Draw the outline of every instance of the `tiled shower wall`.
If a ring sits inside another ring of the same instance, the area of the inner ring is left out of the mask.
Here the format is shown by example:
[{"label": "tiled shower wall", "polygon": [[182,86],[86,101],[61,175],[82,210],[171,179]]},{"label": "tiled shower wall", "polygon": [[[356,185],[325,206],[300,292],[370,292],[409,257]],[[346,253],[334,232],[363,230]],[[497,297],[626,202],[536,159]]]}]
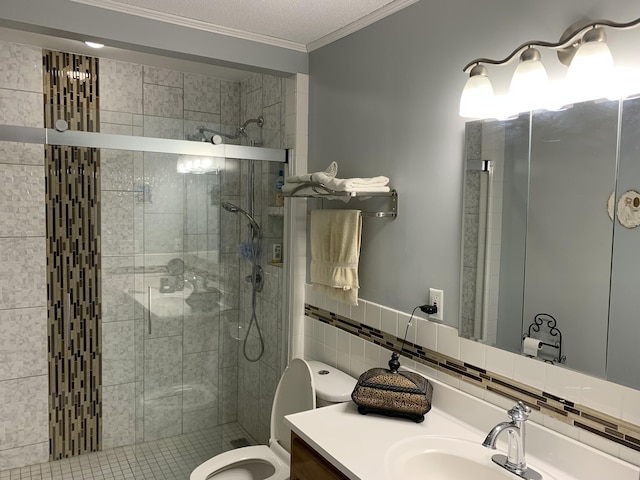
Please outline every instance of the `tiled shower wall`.
[{"label": "tiled shower wall", "polygon": [[[0,142],[0,269],[2,276],[0,283],[0,388],[0,470],[14,466],[47,461],[49,453],[48,402],[46,263],[43,146]],[[0,42],[0,123],[33,127],[43,127],[42,102],[42,52],[40,48]]]},{"label": "tiled shower wall", "polygon": [[[247,266],[236,250],[245,226],[237,215],[226,214],[219,219],[219,202],[226,197],[246,207],[246,161],[229,160],[219,174],[184,179],[175,173],[175,156],[102,149],[103,323],[103,448],[180,433],[240,419],[255,438],[267,438],[271,400],[282,368],[282,266],[269,265],[272,243],[282,243],[282,208],[272,206],[278,166],[256,164],[256,213],[266,232],[263,253],[266,288],[259,296],[258,313],[266,340],[266,355],[254,365],[240,359],[237,323],[246,323],[250,298],[244,278]],[[0,268],[5,279],[0,285],[0,413],[4,428],[0,433],[0,470],[47,461],[49,451],[47,389],[46,313],[43,146],[0,143],[0,210]],[[183,139],[199,124],[232,132],[245,118],[266,117],[260,144],[277,147],[284,145],[284,101],[287,82],[275,77],[256,75],[241,84],[101,58],[100,65],[101,132]],[[172,334],[157,328],[153,336],[144,334],[145,317],[129,293],[158,282],[168,260],[178,257],[215,275],[221,290],[230,294],[222,303],[221,322],[204,322],[197,318],[186,319]],[[0,53],[0,124],[42,127],[42,49],[2,41]],[[219,402],[184,391],[140,402],[145,389],[179,377],[187,384],[197,383],[224,394]],[[139,189],[149,182],[153,203],[138,203]],[[173,357],[172,367],[155,355],[161,352]],[[187,192],[196,192],[197,205],[189,204]],[[245,393],[242,405],[238,405],[237,389]]]}]

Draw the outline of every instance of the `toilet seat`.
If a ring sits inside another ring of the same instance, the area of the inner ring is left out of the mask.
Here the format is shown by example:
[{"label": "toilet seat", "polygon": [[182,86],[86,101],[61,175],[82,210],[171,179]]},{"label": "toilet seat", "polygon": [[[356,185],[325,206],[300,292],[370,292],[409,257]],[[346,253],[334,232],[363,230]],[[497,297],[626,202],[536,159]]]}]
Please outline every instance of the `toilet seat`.
[{"label": "toilet seat", "polygon": [[[206,480],[210,478],[212,480],[253,480],[257,478],[261,480],[287,480],[289,477],[289,463],[280,458],[271,448],[265,445],[244,447],[222,453],[206,461],[193,470],[190,476],[190,480]],[[261,464],[264,464],[273,468],[273,474],[266,476],[255,476],[248,473],[236,471],[257,466]]]},{"label": "toilet seat", "polygon": [[315,390],[312,371],[308,363],[300,358],[296,358],[291,361],[283,373],[276,390],[271,413],[271,438],[269,442],[269,446],[263,445],[244,447],[228,451],[209,459],[193,470],[189,480],[288,480],[290,472],[290,443],[291,431],[284,419],[286,415],[314,409],[316,405]]}]

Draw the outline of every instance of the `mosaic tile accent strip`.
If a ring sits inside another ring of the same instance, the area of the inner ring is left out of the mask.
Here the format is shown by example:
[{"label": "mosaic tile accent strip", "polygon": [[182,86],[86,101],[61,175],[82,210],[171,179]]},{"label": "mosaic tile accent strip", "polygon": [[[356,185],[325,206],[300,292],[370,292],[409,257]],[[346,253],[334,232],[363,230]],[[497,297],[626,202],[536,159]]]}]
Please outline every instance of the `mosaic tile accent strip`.
[{"label": "mosaic tile accent strip", "polygon": [[465,362],[450,357],[407,341],[403,343],[403,339],[337,314],[305,303],[305,316],[337,328],[387,349],[401,353],[405,357],[474,385],[515,401],[520,400],[535,410],[552,417],[562,422],[590,432],[601,437],[640,452],[640,427],[546,392],[515,381]]},{"label": "mosaic tile accent strip", "polygon": [[45,128],[53,128],[57,119],[67,120],[70,130],[94,132],[99,131],[98,76],[98,58],[47,50],[43,50],[44,112]]},{"label": "mosaic tile accent strip", "polygon": [[[101,388],[101,297],[100,158],[98,149],[46,146],[45,151],[45,185],[46,207],[49,378],[49,453],[51,461],[101,450],[102,421]],[[98,60],[93,58],[44,50],[43,59],[45,127],[51,128],[58,119],[67,120],[70,130],[98,131]]]}]

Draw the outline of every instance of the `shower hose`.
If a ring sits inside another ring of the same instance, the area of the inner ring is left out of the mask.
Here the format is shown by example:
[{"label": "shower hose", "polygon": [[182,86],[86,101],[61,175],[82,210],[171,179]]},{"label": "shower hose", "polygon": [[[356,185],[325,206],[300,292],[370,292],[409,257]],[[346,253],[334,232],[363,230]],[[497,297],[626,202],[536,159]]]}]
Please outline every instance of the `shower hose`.
[{"label": "shower hose", "polygon": [[[253,246],[251,283],[252,285],[252,312],[247,330],[243,342],[243,354],[247,361],[252,362],[258,361],[262,356],[264,352],[264,342],[256,314],[256,307],[258,284],[258,264],[259,244],[259,240],[256,242],[252,242]],[[260,349],[258,354],[255,358],[250,356],[247,350],[248,341],[251,329],[254,325],[258,335]]]}]

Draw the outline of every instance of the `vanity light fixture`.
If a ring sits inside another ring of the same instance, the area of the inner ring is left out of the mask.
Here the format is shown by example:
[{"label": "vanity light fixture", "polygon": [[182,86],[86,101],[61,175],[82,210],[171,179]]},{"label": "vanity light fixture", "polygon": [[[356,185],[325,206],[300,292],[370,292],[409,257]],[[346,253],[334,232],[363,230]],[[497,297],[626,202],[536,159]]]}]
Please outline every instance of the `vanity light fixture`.
[{"label": "vanity light fixture", "polygon": [[[569,28],[558,42],[530,41],[523,43],[504,59],[499,60],[484,58],[478,58],[468,63],[462,70],[469,73],[469,78],[463,90],[460,103],[460,116],[468,118],[504,118],[525,111],[544,109],[557,109],[559,102],[565,105],[577,102],[602,98],[612,99],[619,98],[620,92],[612,55],[606,42],[606,35],[603,27],[615,29],[630,29],[640,25],[640,18],[627,23],[618,23],[608,20],[598,20],[574,29]],[[561,62],[569,66],[568,72],[564,82],[560,87],[564,93],[561,100],[557,98],[558,94],[551,88],[539,48],[555,50]],[[513,75],[508,96],[499,97],[495,95],[489,79],[487,65],[501,66],[510,62],[519,56],[520,62]]]},{"label": "vanity light fixture", "polygon": [[84,43],[88,46],[92,48],[99,49],[104,47],[104,44],[90,41],[85,41]]}]

